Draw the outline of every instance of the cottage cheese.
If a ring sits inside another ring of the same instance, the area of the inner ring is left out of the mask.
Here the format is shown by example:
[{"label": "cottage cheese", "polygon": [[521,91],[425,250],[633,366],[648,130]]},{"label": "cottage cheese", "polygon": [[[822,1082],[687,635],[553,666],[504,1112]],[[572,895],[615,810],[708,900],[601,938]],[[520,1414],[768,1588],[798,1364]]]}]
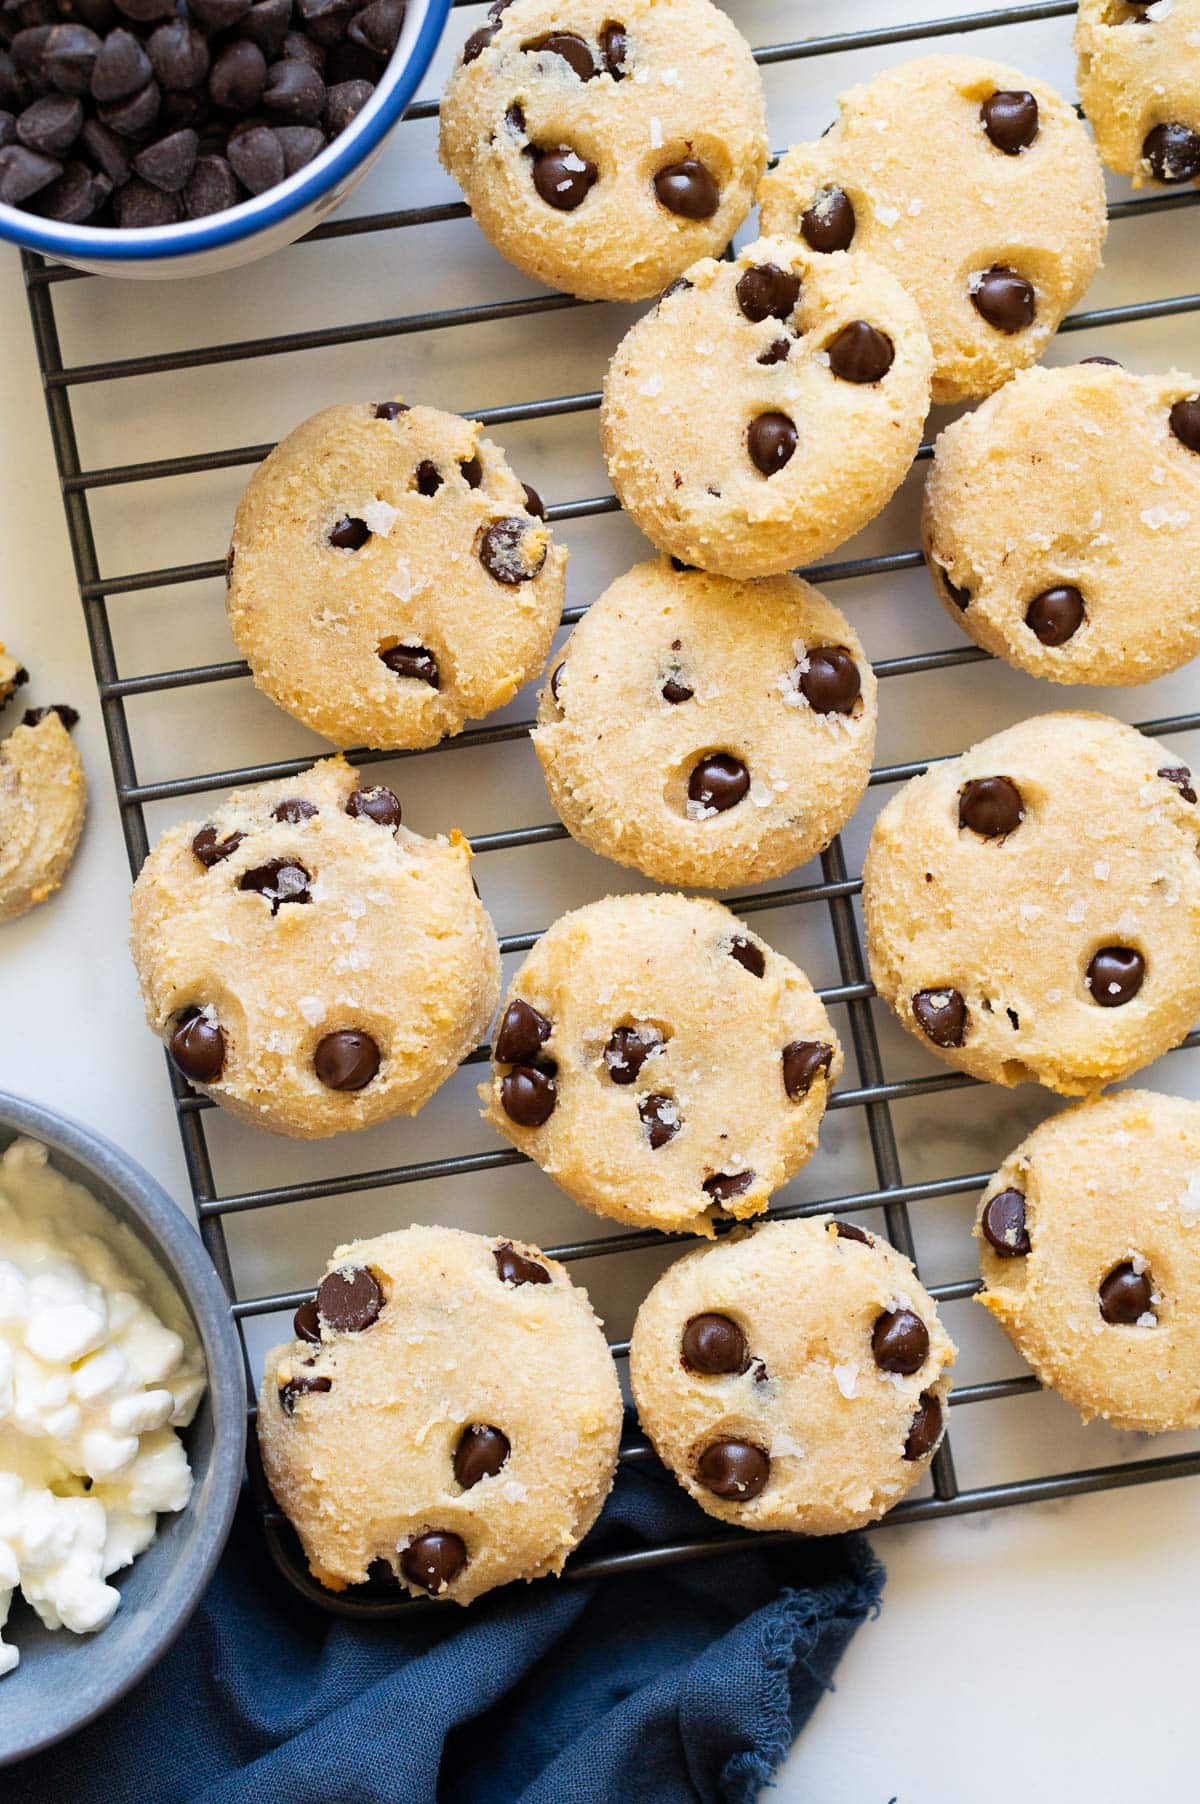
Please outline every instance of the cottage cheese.
[{"label": "cottage cheese", "polygon": [[[19,1139],[0,1158],[0,1631],[18,1587],[46,1626],[82,1633],[105,1626],[121,1599],[106,1578],[130,1563],[155,1537],[157,1512],[181,1510],[189,1500],[193,1478],[176,1430],[191,1421],[205,1387],[204,1359],[186,1309],[144,1247],[83,1189],[50,1166],[44,1146]],[[0,1639],[0,1675],[18,1665],[18,1650]]]}]

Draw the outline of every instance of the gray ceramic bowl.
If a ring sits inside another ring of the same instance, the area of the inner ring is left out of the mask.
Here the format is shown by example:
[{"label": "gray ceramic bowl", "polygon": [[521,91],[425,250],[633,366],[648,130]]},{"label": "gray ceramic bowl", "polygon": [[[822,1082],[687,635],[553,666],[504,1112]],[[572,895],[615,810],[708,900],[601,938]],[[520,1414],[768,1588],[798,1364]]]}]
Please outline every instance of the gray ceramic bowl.
[{"label": "gray ceramic bowl", "polygon": [[113,1621],[97,1635],[78,1637],[65,1630],[47,1632],[22,1602],[15,1602],[9,1629],[21,1652],[18,1668],[0,1680],[0,1766],[49,1746],[100,1714],[142,1678],[179,1632],[204,1591],[228,1535],[242,1477],[246,1412],[245,1384],[240,1349],[223,1288],[194,1229],[161,1186],[124,1153],[86,1127],[35,1104],[0,1092],[0,1150],[21,1134],[45,1143],[56,1168],[85,1187],[146,1245],[187,1303],[203,1344],[208,1368],[208,1392],[185,1438],[196,1485],[188,1509],[160,1519],[156,1541],[124,1572],[113,1577],[123,1597]]}]

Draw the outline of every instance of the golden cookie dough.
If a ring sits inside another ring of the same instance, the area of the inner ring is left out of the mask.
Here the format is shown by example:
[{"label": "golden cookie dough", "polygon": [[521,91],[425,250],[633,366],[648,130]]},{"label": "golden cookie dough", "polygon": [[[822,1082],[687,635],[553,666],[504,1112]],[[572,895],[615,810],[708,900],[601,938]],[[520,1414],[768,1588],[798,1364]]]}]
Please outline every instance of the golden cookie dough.
[{"label": "golden cookie dough", "polygon": [[1021,372],[980,407],[948,427],[938,438],[925,490],[924,533],[927,562],[946,609],[979,644],[1016,666],[1061,683],[1124,685],[1146,682],[1187,662],[1200,648],[1200,425],[1199,382],[1189,375],[1137,376],[1113,366],[1084,364]]},{"label": "golden cookie dough", "polygon": [[1149,181],[1177,185],[1200,180],[1200,0],[1148,0],[1143,4],[1126,4],[1124,0],[1080,0],[1074,38],[1077,59],[1077,79],[1084,111],[1092,127],[1101,156],[1112,169],[1131,178],[1136,189]]},{"label": "golden cookie dough", "polygon": [[538,1248],[440,1227],[413,1227],[337,1248],[314,1300],[296,1312],[295,1339],[266,1358],[257,1422],[264,1467],[276,1499],[298,1532],[314,1578],[334,1591],[371,1579],[464,1605],[497,1585],[561,1572],[565,1559],[594,1522],[612,1485],[623,1416],[614,1362],[585,1291]]},{"label": "golden cookie dough", "polygon": [[84,766],[67,730],[76,718],[73,710],[53,708],[29,710],[23,721],[0,744],[0,921],[13,920],[53,894],[60,886],[74,855],[84,823],[87,795]]},{"label": "golden cookie dough", "polygon": [[976,1227],[984,1289],[979,1297],[1044,1383],[1056,1389],[1087,1421],[1098,1415],[1118,1427],[1152,1433],[1200,1426],[1200,1102],[1132,1089],[1084,1103],[1041,1124],[1006,1160],[986,1190]]},{"label": "golden cookie dough", "polygon": [[818,591],[791,574],[744,584],[694,571],[676,571],[665,558],[638,565],[610,586],[578,623],[542,695],[533,740],[555,807],[575,838],[593,849],[664,883],[724,888],[776,878],[823,850],[852,814],[868,782],[875,733],[877,684],[860,642],[844,616]]},{"label": "golden cookie dough", "polygon": [[564,915],[541,937],[514,978],[493,1046],[493,1081],[479,1090],[486,1118],[579,1203],[601,1215],[636,1225],[712,1236],[717,1216],[744,1218],[762,1213],[771,1195],[811,1157],[830,1089],[842,1070],[842,1052],[823,1006],[802,970],[753,935],[715,900],[641,894],[607,898]]},{"label": "golden cookie dough", "polygon": [[440,160],[463,189],[474,218],[496,248],[529,277],[582,298],[634,301],[649,298],[700,256],[719,254],[747,216],[769,151],[761,80],[749,48],[726,14],[705,0],[627,0],[615,14],[608,0],[508,0],[469,37],[441,102]]},{"label": "golden cookie dough", "polygon": [[561,613],[567,555],[539,516],[541,501],[513,475],[500,448],[481,435],[478,424],[432,408],[394,402],[348,404],[327,409],[299,425],[257,468],[238,507],[230,550],[227,607],[231,630],[258,686],[287,712],[340,747],[360,743],[383,750],[429,746],[502,705],[543,666]]},{"label": "golden cookie dough", "polygon": [[879,815],[867,852],[863,896],[872,979],[905,1027],[946,1061],[984,1080],[1007,1085],[1036,1080],[1063,1094],[1084,1094],[1132,1073],[1186,1037],[1200,1011],[1200,818],[1190,772],[1161,745],[1101,713],[1062,712],[1026,720],[933,767],[904,786]]},{"label": "golden cookie dough", "polygon": [[28,673],[22,664],[9,653],[4,645],[0,642],[0,709],[4,708],[17,690],[28,681]]},{"label": "golden cookie dough", "polygon": [[164,835],[141,868],[132,897],[132,948],[151,1029],[163,1038],[182,1074],[239,1118],[296,1138],[317,1138],[418,1111],[486,1032],[499,993],[499,951],[493,926],[472,886],[469,847],[460,834],[426,839],[401,825],[397,796],[336,757],[294,777],[234,793],[204,820],[178,824]]},{"label": "golden cookie dough", "polygon": [[887,1242],[829,1216],[765,1224],[686,1254],[660,1278],[638,1311],[631,1343],[630,1376],[641,1425],[684,1489],[712,1516],[751,1529],[830,1534],[863,1526],[883,1516],[925,1473],[942,1434],[955,1350],[911,1264]]},{"label": "golden cookie dough", "polygon": [[929,400],[930,350],[915,305],[888,271],[864,258],[821,257],[797,240],[773,237],[750,245],[733,261],[708,259],[695,265],[622,339],[606,375],[600,431],[610,478],[622,505],[654,545],[685,563],[738,579],[778,574],[836,548],[877,514],[905,476],[918,447]]},{"label": "golden cookie dough", "polygon": [[763,232],[800,233],[819,250],[868,256],[895,274],[918,304],[934,350],[933,401],[944,403],[986,395],[1041,355],[1063,317],[1083,293],[1099,265],[1106,229],[1105,187],[1095,149],[1071,107],[1049,86],[999,62],[961,55],[936,55],[902,64],[839,96],[840,117],[822,139],[791,148],[763,181],[759,196]]}]

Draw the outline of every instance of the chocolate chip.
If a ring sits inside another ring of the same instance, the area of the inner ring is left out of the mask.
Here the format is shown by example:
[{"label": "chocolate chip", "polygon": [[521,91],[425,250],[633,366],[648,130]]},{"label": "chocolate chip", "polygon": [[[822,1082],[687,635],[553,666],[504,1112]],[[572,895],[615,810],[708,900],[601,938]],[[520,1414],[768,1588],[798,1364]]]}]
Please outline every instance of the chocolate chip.
[{"label": "chocolate chip", "polygon": [[600,34],[599,42],[605,70],[615,81],[619,81],[625,76],[628,53],[628,41],[624,24],[614,23],[605,24]]},{"label": "chocolate chip", "polygon": [[102,42],[97,33],[82,23],[68,22],[51,25],[42,53],[42,63],[46,78],[55,89],[64,94],[82,96],[89,91],[91,75]]},{"label": "chocolate chip", "polygon": [[993,1195],[985,1204],[980,1219],[980,1226],[984,1237],[996,1253],[1002,1258],[1023,1257],[1029,1253],[1031,1244],[1026,1225],[1026,1198],[1023,1192],[1013,1188],[1006,1188]]},{"label": "chocolate chip", "polygon": [[1132,1000],[1141,989],[1146,973],[1144,956],[1134,948],[1116,945],[1102,948],[1095,953],[1088,965],[1085,982],[1093,1000],[1101,1007],[1108,1008],[1123,1006]]},{"label": "chocolate chip", "polygon": [[357,788],[346,801],[345,812],[352,818],[364,818],[384,827],[395,829],[401,824],[402,814],[400,801],[391,789],[383,785]]},{"label": "chocolate chip", "polygon": [[750,424],[747,434],[747,447],[750,458],[761,474],[768,477],[774,475],[788,463],[797,448],[798,436],[796,426],[789,416],[777,411],[767,411],[755,418]]},{"label": "chocolate chip", "polygon": [[211,32],[225,31],[240,21],[249,10],[250,0],[188,0],[188,11],[200,24]]},{"label": "chocolate chip", "polygon": [[832,1064],[833,1048],[826,1043],[809,1041],[794,1041],[784,1047],[782,1055],[783,1080],[787,1096],[794,1101],[800,1100],[808,1094],[818,1074],[824,1072],[827,1078]]},{"label": "chocolate chip", "polygon": [[455,1579],[467,1562],[466,1546],[460,1536],[452,1532],[433,1530],[420,1535],[405,1548],[401,1556],[401,1571],[410,1584],[431,1594],[439,1594]]},{"label": "chocolate chip", "polygon": [[[228,140],[227,158],[237,177],[253,196],[262,193],[279,183],[284,178],[285,164],[281,140],[271,128],[264,125],[251,127]],[[363,522],[357,521],[354,525],[361,527]]]},{"label": "chocolate chip", "polygon": [[984,838],[1001,838],[1012,834],[1026,817],[1022,795],[1015,783],[1002,775],[969,780],[959,792],[958,824]]},{"label": "chocolate chip", "polygon": [[406,403],[396,400],[390,400],[375,404],[373,412],[374,418],[393,422],[402,415],[410,410]]},{"label": "chocolate chip", "polygon": [[82,223],[90,219],[111,193],[112,185],[104,175],[95,175],[81,162],[69,160],[60,176],[38,194],[33,204],[41,216],[65,223]]},{"label": "chocolate chip", "polygon": [[149,145],[134,158],[132,167],[140,177],[167,192],[177,192],[184,187],[192,172],[197,158],[198,140],[196,131],[188,129],[176,132]]},{"label": "chocolate chip", "polygon": [[98,108],[99,119],[112,130],[126,137],[137,138],[149,132],[157,119],[161,100],[161,90],[152,79],[132,96],[116,102],[101,104]]},{"label": "chocolate chip", "polygon": [[1036,296],[1032,285],[1015,270],[1002,266],[996,266],[971,281],[970,299],[984,320],[997,330],[1010,335],[1019,332],[1032,324],[1036,314]]},{"label": "chocolate chip", "polygon": [[313,1057],[314,1070],[320,1082],[328,1088],[340,1092],[351,1092],[363,1089],[374,1080],[381,1062],[381,1053],[376,1041],[368,1034],[359,1030],[339,1030],[324,1036],[317,1044]]},{"label": "chocolate chip", "polygon": [[483,478],[483,467],[480,459],[477,455],[465,460],[460,460],[460,471],[469,488],[478,489],[481,485]]},{"label": "chocolate chip", "polygon": [[913,1462],[923,1459],[934,1449],[942,1433],[943,1414],[941,1402],[934,1393],[927,1391],[922,1393],[904,1445],[903,1456],[905,1461]]},{"label": "chocolate chip", "polygon": [[373,0],[350,21],[347,31],[348,40],[384,58],[390,57],[398,40],[405,16],[405,0]]},{"label": "chocolate chip", "polygon": [[237,204],[242,192],[230,164],[224,156],[213,154],[198,156],[191,175],[182,192],[183,208],[188,218],[201,218],[223,211]]},{"label": "chocolate chip", "polygon": [[318,809],[315,804],[301,797],[290,797],[282,800],[271,809],[272,819],[280,823],[296,825],[317,815]]},{"label": "chocolate chip", "polygon": [[901,1307],[883,1312],[875,1321],[872,1332],[872,1352],[876,1363],[882,1370],[906,1376],[911,1375],[920,1369],[928,1355],[930,1342],[928,1331],[920,1317],[910,1309]]},{"label": "chocolate chip", "polygon": [[213,63],[208,80],[208,91],[214,104],[226,110],[245,113],[256,107],[263,95],[267,77],[266,58],[258,45],[249,39],[239,38],[225,47]]},{"label": "chocolate chip", "polygon": [[539,494],[531,485],[523,483],[526,511],[533,516],[543,520],[546,520],[546,508]]},{"label": "chocolate chip", "polygon": [[554,702],[562,713],[564,706],[560,692],[561,685],[566,668],[566,660],[564,657],[551,673],[549,684],[550,692]]},{"label": "chocolate chip", "polygon": [[[337,81],[327,89],[325,106],[322,118],[324,128],[330,137],[335,137],[347,128],[369,100],[374,90],[373,81],[358,77]],[[331,53],[329,74],[335,73],[334,62],[335,52]]]},{"label": "chocolate chip", "polygon": [[688,685],[678,680],[676,676],[672,675],[667,677],[662,683],[660,690],[663,699],[672,705],[679,705],[693,698],[694,690]]},{"label": "chocolate chip", "polygon": [[762,948],[743,936],[736,936],[730,941],[728,949],[731,957],[756,978],[763,978],[765,971],[765,956]]},{"label": "chocolate chip", "polygon": [[268,68],[261,103],[265,111],[283,123],[315,125],[321,120],[325,102],[325,86],[320,76],[305,62],[295,59],[284,59],[274,63]]},{"label": "chocolate chip", "polygon": [[835,1233],[839,1239],[847,1239],[870,1246],[874,1244],[872,1237],[866,1232],[855,1224],[836,1219],[834,1223]]},{"label": "chocolate chip", "polygon": [[1200,178],[1200,133],[1179,122],[1161,123],[1152,129],[1143,142],[1142,155],[1156,181],[1170,185],[1180,184]]},{"label": "chocolate chip", "polygon": [[545,563],[547,552],[544,536],[524,518],[508,517],[492,523],[481,536],[478,553],[481,563],[492,578],[508,587],[536,578]]},{"label": "chocolate chip", "polygon": [[293,1317],[293,1336],[311,1344],[319,1344],[321,1340],[320,1323],[316,1297],[304,1301],[296,1310]]},{"label": "chocolate chip", "polygon": [[717,753],[703,758],[692,770],[688,785],[688,799],[702,809],[715,813],[727,811],[737,805],[746,795],[750,787],[750,778],[747,768],[741,760],[729,754]]},{"label": "chocolate chip", "polygon": [[827,186],[818,191],[813,200],[801,216],[801,231],[806,241],[812,249],[820,253],[830,253],[847,249],[854,238],[856,226],[855,210],[849,196],[839,186]]},{"label": "chocolate chip", "polygon": [[328,542],[339,549],[354,551],[361,549],[372,536],[371,530],[361,518],[355,516],[343,515],[329,531]]},{"label": "chocolate chip", "polygon": [[393,1592],[398,1589],[399,1582],[394,1567],[386,1557],[378,1556],[368,1564],[364,1589],[368,1588],[378,1592]]},{"label": "chocolate chip", "polygon": [[471,1489],[485,1478],[495,1476],[509,1460],[511,1449],[510,1442],[501,1430],[491,1425],[473,1424],[465,1428],[457,1444],[453,1458],[453,1469],[456,1480],[464,1490]]},{"label": "chocolate chip", "polygon": [[209,869],[228,858],[246,838],[243,833],[235,831],[222,838],[218,838],[218,830],[214,824],[207,824],[196,833],[192,841],[192,851],[201,864]]},{"label": "chocolate chip", "polygon": [[468,37],[463,47],[462,60],[464,66],[476,60],[491,42],[499,29],[497,24],[491,23],[479,28]]},{"label": "chocolate chip", "polygon": [[696,158],[687,158],[661,169],[654,177],[654,187],[659,202],[670,212],[694,220],[708,219],[717,212],[720,202],[720,192],[716,181],[704,164]]},{"label": "chocolate chip", "polygon": [[245,871],[239,881],[239,890],[259,894],[270,901],[272,917],[277,915],[279,908],[286,904],[308,904],[311,898],[308,886],[310,873],[292,858],[277,858]]},{"label": "chocolate chip", "polygon": [[684,1365],[691,1371],[713,1376],[740,1374],[748,1368],[749,1360],[746,1338],[741,1328],[727,1316],[719,1313],[705,1312],[692,1317],[685,1326],[681,1341],[681,1352]]},{"label": "chocolate chip", "polygon": [[744,1194],[751,1188],[756,1175],[751,1169],[735,1173],[718,1173],[711,1176],[703,1182],[702,1189],[716,1201],[722,1203]]},{"label": "chocolate chip", "polygon": [[97,119],[87,119],[81,131],[79,141],[80,150],[116,187],[128,182],[130,171],[127,151],[120,138]]},{"label": "chocolate chip", "polygon": [[581,81],[587,81],[598,74],[592,52],[583,38],[570,31],[554,31],[536,40],[523,44],[522,48],[525,52],[550,54],[561,58]]},{"label": "chocolate chip", "polygon": [[327,1274],[320,1283],[316,1296],[316,1307],[322,1324],[334,1333],[360,1333],[372,1326],[381,1314],[385,1300],[382,1287],[372,1271],[364,1266],[341,1268]]},{"label": "chocolate chip", "polygon": [[863,320],[849,322],[828,345],[830,367],[837,378],[858,384],[872,384],[882,379],[891,369],[895,354],[894,344],[888,336]]},{"label": "chocolate chip", "polygon": [[934,988],[915,993],[912,1000],[913,1013],[918,1024],[926,1036],[934,1045],[944,1048],[960,1047],[964,1043],[967,1023],[967,1011],[964,999],[959,991],[953,988]]},{"label": "chocolate chip", "polygon": [[676,1104],[672,1098],[657,1093],[643,1097],[638,1104],[639,1118],[646,1129],[651,1150],[657,1150],[670,1142],[679,1132],[682,1125]]},{"label": "chocolate chip", "polygon": [[861,675],[852,654],[842,646],[819,646],[808,651],[806,655],[807,668],[800,674],[800,688],[811,708],[818,714],[840,713],[844,715],[852,712],[861,692]]},{"label": "chocolate chip", "polygon": [[155,75],[163,90],[182,91],[194,88],[204,80],[210,68],[210,55],[205,37],[183,17],[177,17],[159,26],[150,37],[145,47]]},{"label": "chocolate chip", "polygon": [[506,1007],[494,1042],[493,1055],[498,1062],[510,1064],[531,1064],[540,1057],[541,1049],[551,1036],[553,1029],[551,1021],[531,1004],[521,998],[514,998]]},{"label": "chocolate chip", "polygon": [[416,488],[418,493],[426,498],[431,498],[444,486],[444,480],[436,465],[431,460],[422,460],[417,466],[415,473]]},{"label": "chocolate chip", "polygon": [[1080,359],[1081,366],[1088,365],[1097,365],[1118,368],[1123,368],[1119,361],[1113,358],[1101,355],[1096,355]]},{"label": "chocolate chip", "polygon": [[797,275],[772,263],[749,267],[737,282],[735,291],[740,309],[748,320],[757,323],[772,317],[782,321],[788,319],[797,304],[800,293],[800,280]]},{"label": "chocolate chip", "polygon": [[223,1070],[226,1048],[224,1032],[218,1023],[198,1007],[181,1011],[169,1042],[169,1053],[180,1072],[192,1082],[206,1084],[216,1082]]},{"label": "chocolate chip", "polygon": [[332,1388],[332,1379],[327,1376],[317,1376],[300,1374],[286,1382],[279,1390],[280,1405],[287,1416],[291,1417],[294,1413],[297,1400],[304,1395],[329,1393]]},{"label": "chocolate chip", "polygon": [[159,19],[170,17],[174,10],[175,0],[115,0],[119,10],[138,24],[147,24]]},{"label": "chocolate chip", "polygon": [[560,211],[573,211],[580,206],[598,178],[598,169],[594,163],[568,146],[535,152],[532,168],[532,177],[536,190],[546,204]]},{"label": "chocolate chip", "polygon": [[290,0],[256,0],[240,21],[241,35],[256,43],[270,61],[283,51],[287,36],[291,13]]},{"label": "chocolate chip", "polygon": [[1195,805],[1197,798],[1197,793],[1192,784],[1192,773],[1186,765],[1161,767],[1156,774],[1178,788],[1184,801]]},{"label": "chocolate chip", "polygon": [[183,203],[181,197],[158,189],[137,178],[133,178],[123,187],[117,190],[115,201],[118,225],[123,228],[137,229],[174,223],[183,218]]},{"label": "chocolate chip", "polygon": [[766,1452],[752,1443],[731,1439],[712,1443],[701,1453],[697,1465],[697,1474],[701,1483],[714,1495],[727,1501],[746,1502],[758,1496],[764,1488],[770,1475],[770,1459]]},{"label": "chocolate chip", "polygon": [[1176,401],[1170,410],[1169,417],[1170,428],[1176,439],[1191,452],[1200,453],[1200,395]]},{"label": "chocolate chip", "polygon": [[961,611],[965,611],[972,598],[972,593],[969,587],[956,585],[947,572],[941,565],[934,563],[932,567],[935,575],[948,599]]},{"label": "chocolate chip", "polygon": [[380,652],[380,659],[388,669],[398,676],[421,681],[435,690],[440,689],[440,676],[438,664],[432,652],[423,646],[396,645]]},{"label": "chocolate chip", "polygon": [[790,354],[791,346],[791,341],[785,338],[775,339],[756,359],[757,364],[764,366],[773,366],[787,360]]},{"label": "chocolate chip", "polygon": [[1015,156],[1034,143],[1039,131],[1039,110],[1037,101],[1031,92],[1020,90],[998,90],[984,101],[980,109],[980,119],[992,144],[1006,155]]},{"label": "chocolate chip", "polygon": [[557,1088],[554,1074],[541,1067],[528,1064],[515,1064],[501,1079],[501,1103],[506,1113],[515,1124],[527,1128],[535,1128],[544,1125],[554,1111],[557,1099]]},{"label": "chocolate chip", "polygon": [[146,85],[153,73],[151,60],[135,36],[125,28],[119,27],[105,36],[94,61],[90,81],[90,91],[93,98],[100,103],[114,102],[135,94]]},{"label": "chocolate chip", "polygon": [[1148,1271],[1137,1272],[1131,1262],[1126,1261],[1119,1264],[1111,1270],[1099,1287],[1099,1306],[1101,1315],[1106,1322],[1113,1325],[1135,1325],[1143,1315],[1153,1312],[1153,1287]]},{"label": "chocolate chip", "polygon": [[660,306],[667,299],[678,293],[690,291],[693,285],[686,277],[681,276],[674,279],[660,294],[656,305]]},{"label": "chocolate chip", "polygon": [[83,108],[78,98],[68,94],[57,93],[47,95],[35,101],[21,112],[16,122],[17,137],[28,149],[47,157],[59,156],[71,146],[79,135],[83,122]]},{"label": "chocolate chip", "polygon": [[638,1022],[616,1029],[606,1045],[604,1056],[605,1066],[612,1081],[619,1085],[628,1085],[634,1082],[648,1058],[659,1051],[665,1043],[664,1035],[657,1027],[649,1023]]},{"label": "chocolate chip", "polygon": [[1025,621],[1040,642],[1052,648],[1067,643],[1087,617],[1082,596],[1078,588],[1072,585],[1055,585],[1035,596],[1026,610]]},{"label": "chocolate chip", "polygon": [[13,206],[19,206],[32,195],[46,188],[61,173],[62,165],[58,160],[35,153],[21,145],[11,145],[0,149],[0,201]]},{"label": "chocolate chip", "polygon": [[517,1252],[511,1242],[503,1242],[492,1251],[500,1281],[515,1286],[526,1284],[545,1284],[552,1282],[550,1273],[543,1265]]}]

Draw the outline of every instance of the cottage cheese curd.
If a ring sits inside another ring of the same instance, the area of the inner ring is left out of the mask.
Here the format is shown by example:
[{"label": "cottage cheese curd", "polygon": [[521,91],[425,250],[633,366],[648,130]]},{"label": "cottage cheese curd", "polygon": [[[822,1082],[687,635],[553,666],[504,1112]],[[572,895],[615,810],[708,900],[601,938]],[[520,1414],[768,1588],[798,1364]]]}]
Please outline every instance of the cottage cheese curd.
[{"label": "cottage cheese curd", "polygon": [[[192,1482],[186,1454],[175,1430],[191,1421],[206,1386],[203,1355],[185,1307],[144,1247],[83,1188],[53,1169],[41,1144],[19,1139],[0,1158],[0,1631],[18,1587],[46,1626],[82,1633],[104,1627],[118,1606],[121,1594],[105,1580],[140,1554],[155,1536],[157,1512],[181,1510],[189,1500]],[[0,1637],[0,1675],[16,1667],[19,1652]]]}]

